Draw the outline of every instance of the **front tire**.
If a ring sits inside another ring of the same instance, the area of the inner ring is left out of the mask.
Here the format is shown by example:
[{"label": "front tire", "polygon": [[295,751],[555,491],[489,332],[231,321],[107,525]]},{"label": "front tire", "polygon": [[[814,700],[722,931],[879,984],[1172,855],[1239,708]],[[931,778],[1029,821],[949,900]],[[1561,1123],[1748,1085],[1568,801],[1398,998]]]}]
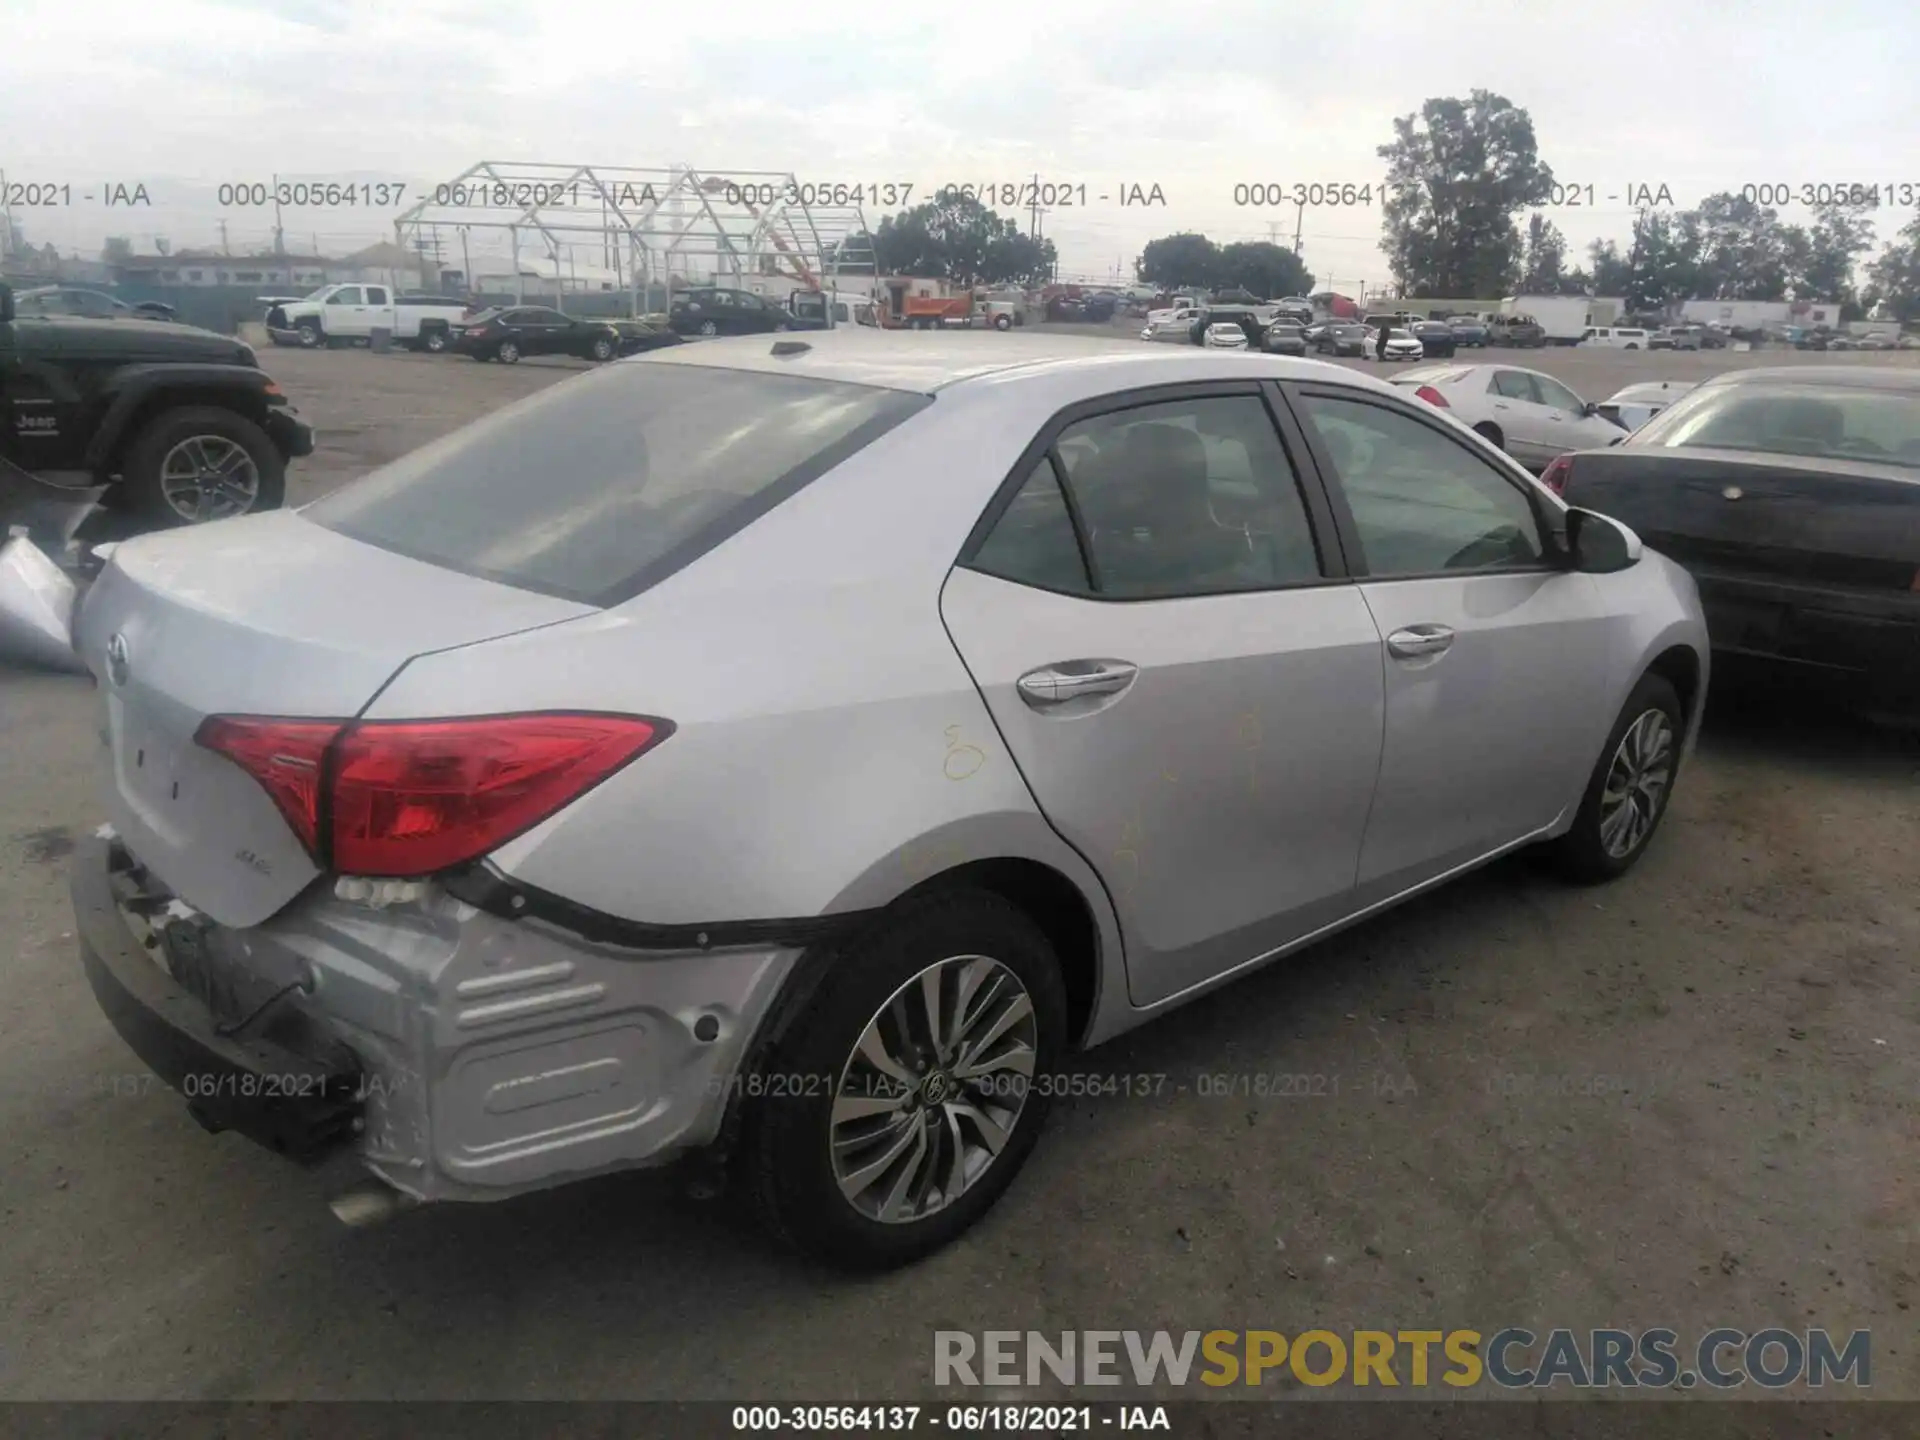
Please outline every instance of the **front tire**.
[{"label": "front tire", "polygon": [[701,322],[698,327],[698,333],[703,336],[716,336],[718,332],[717,322],[709,319]]},{"label": "front tire", "polygon": [[849,1270],[878,1270],[909,1263],[949,1243],[981,1218],[1007,1188],[1038,1141],[1050,1099],[1044,1079],[1057,1068],[1066,1044],[1066,1001],[1058,961],[1044,934],[1023,911],[988,891],[957,890],[912,901],[833,959],[820,987],[749,1077],[738,1158],[756,1207],[773,1232],[805,1252]]},{"label": "front tire", "polygon": [[295,327],[302,347],[311,349],[322,348],[326,343],[326,337],[317,321],[307,320],[301,322]]},{"label": "front tire", "polygon": [[279,508],[285,497],[285,461],[264,431],[244,415],[217,406],[192,406],[163,412],[144,427],[127,452],[121,471],[128,508],[154,528],[171,528]]},{"label": "front tire", "polygon": [[997,330],[1003,331],[1010,330],[1012,323],[1012,319],[1008,316],[1003,314],[995,317],[993,324]]},{"label": "front tire", "polygon": [[1665,814],[1677,776],[1686,722],[1685,710],[1672,684],[1660,675],[1648,673],[1635,686],[1608,736],[1570,831],[1548,844],[1550,857],[1564,876],[1576,883],[1593,884],[1614,879],[1630,870],[1644,853]]}]

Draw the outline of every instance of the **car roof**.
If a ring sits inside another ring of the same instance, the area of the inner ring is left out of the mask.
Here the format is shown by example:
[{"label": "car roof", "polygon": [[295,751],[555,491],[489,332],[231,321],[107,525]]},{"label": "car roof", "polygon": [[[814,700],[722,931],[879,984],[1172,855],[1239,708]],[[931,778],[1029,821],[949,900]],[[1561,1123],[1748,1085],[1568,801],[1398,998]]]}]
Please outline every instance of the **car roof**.
[{"label": "car roof", "polygon": [[1673,398],[1697,388],[1701,382],[1695,381],[1664,380],[1637,382],[1623,387],[1610,397],[1606,403],[1635,403],[1664,397]]},{"label": "car roof", "polygon": [[[1384,381],[1324,362],[1250,353],[1224,358],[1219,351],[1146,344],[1130,339],[1002,333],[882,331],[850,327],[793,337],[756,336],[705,340],[620,361],[626,365],[689,365],[764,373],[801,374],[815,378],[929,394],[957,385],[1008,376],[1099,370],[1109,372],[1114,390],[1197,380],[1245,378],[1324,380],[1394,393]],[[797,343],[808,348],[791,353]]]},{"label": "car roof", "polygon": [[1760,382],[1821,387],[1867,389],[1920,393],[1920,371],[1908,368],[1844,365],[1804,365],[1743,370],[1725,372],[1703,383],[1716,385]]}]

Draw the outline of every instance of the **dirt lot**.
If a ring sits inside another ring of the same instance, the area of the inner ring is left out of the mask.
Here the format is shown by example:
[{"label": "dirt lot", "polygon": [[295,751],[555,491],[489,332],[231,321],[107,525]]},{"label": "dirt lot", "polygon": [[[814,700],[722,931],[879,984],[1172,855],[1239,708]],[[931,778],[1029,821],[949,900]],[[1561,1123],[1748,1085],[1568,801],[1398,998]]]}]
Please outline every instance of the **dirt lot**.
[{"label": "dirt lot", "polygon": [[[1711,1326],[1872,1329],[1874,1394],[1920,1400],[1920,1348],[1910,1307],[1920,1291],[1920,1018],[1913,973],[1919,951],[1920,741],[1868,728],[1755,677],[1716,685],[1706,736],[1659,841],[1629,879],[1599,891],[1566,890],[1516,858],[1237,985],[1086,1058],[1087,1071],[1167,1076],[1158,1098],[1082,1100],[1057,1111],[1052,1134],[1003,1205],[967,1241],[911,1271],[860,1283],[820,1274],[770,1251],[721,1204],[694,1203],[662,1176],[621,1177],[490,1207],[426,1210],[369,1233],[343,1230],[321,1203],[334,1176],[299,1172],[235,1139],[208,1137],[150,1081],[98,1013],[73,956],[62,861],[99,818],[90,690],[84,681],[0,670],[0,931],[12,940],[0,997],[0,1398],[901,1398],[930,1393],[934,1329],[1239,1328],[1673,1327],[1689,1342]],[[488,367],[448,358],[268,352],[266,361],[323,437],[292,491],[300,501],[577,368],[562,361]],[[1525,357],[1594,399],[1632,378],[1692,377],[1780,357],[1547,353]],[[1209,1096],[1215,1077],[1324,1076],[1313,1099]]]}]

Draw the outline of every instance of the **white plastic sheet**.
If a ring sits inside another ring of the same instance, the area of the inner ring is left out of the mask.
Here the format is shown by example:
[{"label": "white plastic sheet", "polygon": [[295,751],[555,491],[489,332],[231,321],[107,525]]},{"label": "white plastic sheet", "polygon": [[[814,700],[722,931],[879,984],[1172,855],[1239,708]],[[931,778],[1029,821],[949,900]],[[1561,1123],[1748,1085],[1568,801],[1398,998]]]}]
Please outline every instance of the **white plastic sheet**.
[{"label": "white plastic sheet", "polygon": [[0,546],[0,660],[77,673],[88,673],[71,646],[71,624],[79,594],[74,580],[25,536],[15,536]]}]

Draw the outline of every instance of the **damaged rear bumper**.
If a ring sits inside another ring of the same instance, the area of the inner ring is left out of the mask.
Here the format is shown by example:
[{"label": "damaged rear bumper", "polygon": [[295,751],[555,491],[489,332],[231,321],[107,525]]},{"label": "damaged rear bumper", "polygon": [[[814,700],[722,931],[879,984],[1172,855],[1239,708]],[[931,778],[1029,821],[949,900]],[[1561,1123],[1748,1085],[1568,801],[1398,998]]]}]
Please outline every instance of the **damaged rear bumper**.
[{"label": "damaged rear bumper", "polygon": [[718,1140],[743,1059],[800,952],[789,944],[645,950],[588,940],[540,919],[503,919],[430,885],[418,899],[379,909],[314,889],[267,923],[241,931],[217,925],[177,900],[109,833],[75,853],[72,888],[82,960],[103,1012],[137,1054],[177,1091],[208,1128],[233,1130],[289,1156],[308,1160],[347,1147],[378,1177],[415,1200],[490,1200],[608,1171],[664,1164]]},{"label": "damaged rear bumper", "polygon": [[92,839],[77,849],[71,887],[82,965],[104,1015],[144,1063],[187,1100],[189,1112],[211,1132],[234,1131],[294,1160],[312,1162],[350,1141],[360,1125],[362,1076],[351,1054],[315,1035],[308,1045],[231,1033],[200,998],[189,992],[152,952],[166,947],[158,938],[144,945],[127,924],[125,905],[141,906],[150,898],[143,890],[141,876],[123,849],[105,839]]}]

